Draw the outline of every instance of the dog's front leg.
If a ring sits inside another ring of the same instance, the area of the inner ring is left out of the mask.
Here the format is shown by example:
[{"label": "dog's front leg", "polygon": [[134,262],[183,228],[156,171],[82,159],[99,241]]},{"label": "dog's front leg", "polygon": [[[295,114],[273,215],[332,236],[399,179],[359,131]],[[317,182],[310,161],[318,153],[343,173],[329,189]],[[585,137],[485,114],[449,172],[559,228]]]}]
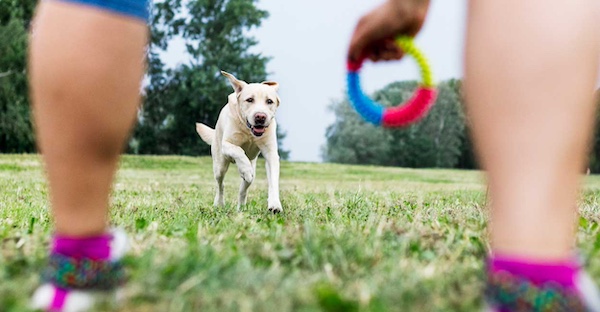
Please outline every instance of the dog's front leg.
[{"label": "dog's front leg", "polygon": [[250,184],[252,183],[254,178],[254,174],[252,166],[250,161],[242,148],[226,141],[223,141],[222,146],[222,151],[224,155],[234,160],[238,168],[240,175],[244,181]]},{"label": "dog's front leg", "polygon": [[273,148],[265,148],[263,154],[265,158],[266,162],[266,168],[268,183],[268,210],[274,213],[279,213],[283,211],[282,205],[280,200],[279,187],[280,165],[280,158],[277,149],[277,145]]},{"label": "dog's front leg", "polygon": [[[246,205],[247,199],[247,191],[251,184],[242,179],[240,186],[239,192],[238,203],[238,209],[242,208],[240,207]],[[257,157],[251,161],[252,168],[254,173],[255,176],[256,172]]]}]

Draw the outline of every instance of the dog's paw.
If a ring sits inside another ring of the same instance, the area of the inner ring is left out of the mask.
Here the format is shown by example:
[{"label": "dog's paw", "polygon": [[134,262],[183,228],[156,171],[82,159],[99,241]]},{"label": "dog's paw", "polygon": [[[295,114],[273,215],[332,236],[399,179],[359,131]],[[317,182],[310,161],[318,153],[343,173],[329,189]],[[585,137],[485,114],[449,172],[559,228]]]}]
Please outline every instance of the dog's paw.
[{"label": "dog's paw", "polygon": [[274,203],[268,205],[268,209],[270,213],[271,212],[275,214],[280,213],[284,210],[283,209],[281,204],[278,200],[278,202]]},{"label": "dog's paw", "polygon": [[238,208],[245,206],[246,206],[247,202],[247,197],[242,197],[241,195],[238,199]]},{"label": "dog's paw", "polygon": [[254,173],[251,167],[249,168],[240,168],[240,175],[245,182],[248,183],[252,183],[254,178]]},{"label": "dog's paw", "polygon": [[221,207],[225,206],[224,196],[221,194],[217,194],[215,197],[213,204],[214,207]]}]

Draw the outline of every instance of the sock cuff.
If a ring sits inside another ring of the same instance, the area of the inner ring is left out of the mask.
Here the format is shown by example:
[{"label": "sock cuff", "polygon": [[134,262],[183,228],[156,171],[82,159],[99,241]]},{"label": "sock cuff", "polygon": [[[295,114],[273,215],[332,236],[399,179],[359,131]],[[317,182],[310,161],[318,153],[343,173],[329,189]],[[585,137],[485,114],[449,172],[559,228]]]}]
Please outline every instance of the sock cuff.
[{"label": "sock cuff", "polygon": [[105,234],[97,236],[80,238],[59,235],[55,235],[52,240],[52,246],[51,253],[58,254],[78,259],[87,258],[94,260],[102,260],[110,258],[110,245],[112,238],[112,234]]},{"label": "sock cuff", "polygon": [[547,261],[536,259],[528,259],[524,257],[520,257],[500,255],[495,255],[488,259],[488,273],[493,274],[503,272],[507,272],[513,275],[527,279],[537,285],[541,285],[550,282],[554,282],[565,287],[575,287],[575,279],[577,274],[581,269],[579,263],[575,258],[571,258],[560,260]]}]

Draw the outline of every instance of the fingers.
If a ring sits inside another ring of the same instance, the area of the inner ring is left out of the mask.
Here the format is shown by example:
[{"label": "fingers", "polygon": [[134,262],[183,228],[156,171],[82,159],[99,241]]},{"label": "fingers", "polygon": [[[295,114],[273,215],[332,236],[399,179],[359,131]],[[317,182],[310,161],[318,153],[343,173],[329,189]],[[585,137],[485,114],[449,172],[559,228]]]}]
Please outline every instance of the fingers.
[{"label": "fingers", "polygon": [[359,21],[352,36],[348,53],[348,59],[355,61],[361,60],[366,57],[367,54],[365,50],[367,44],[371,43],[371,38],[376,30],[377,25],[373,25],[373,20],[369,19],[367,15],[359,20]]},{"label": "fingers", "polygon": [[398,29],[404,28],[406,23],[406,19],[400,18],[400,14],[391,8],[391,2],[388,1],[367,14],[360,19],[356,27],[351,40],[348,54],[349,60],[359,60],[369,56],[368,50],[380,46],[377,42],[387,38],[391,38]]},{"label": "fingers", "polygon": [[398,46],[393,39],[385,39],[375,44],[366,50],[368,55],[369,59],[374,62],[381,61],[399,60],[403,57],[404,53]]},{"label": "fingers", "polygon": [[419,32],[423,25],[428,10],[429,4],[429,0],[389,0],[361,18],[358,23],[352,36],[348,52],[348,58],[350,61],[359,62],[367,58],[373,61],[390,60],[396,60],[402,58],[403,53],[396,45],[394,39],[400,35],[414,36]]}]

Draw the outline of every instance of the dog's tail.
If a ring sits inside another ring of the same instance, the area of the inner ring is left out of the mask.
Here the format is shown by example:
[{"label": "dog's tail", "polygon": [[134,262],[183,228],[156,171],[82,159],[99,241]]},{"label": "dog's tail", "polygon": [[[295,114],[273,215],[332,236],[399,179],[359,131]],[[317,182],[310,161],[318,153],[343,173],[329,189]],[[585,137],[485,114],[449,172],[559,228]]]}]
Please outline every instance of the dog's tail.
[{"label": "dog's tail", "polygon": [[214,140],[215,134],[215,130],[205,125],[200,123],[196,123],[196,128],[197,132],[203,141],[207,143],[208,145],[212,145]]}]

